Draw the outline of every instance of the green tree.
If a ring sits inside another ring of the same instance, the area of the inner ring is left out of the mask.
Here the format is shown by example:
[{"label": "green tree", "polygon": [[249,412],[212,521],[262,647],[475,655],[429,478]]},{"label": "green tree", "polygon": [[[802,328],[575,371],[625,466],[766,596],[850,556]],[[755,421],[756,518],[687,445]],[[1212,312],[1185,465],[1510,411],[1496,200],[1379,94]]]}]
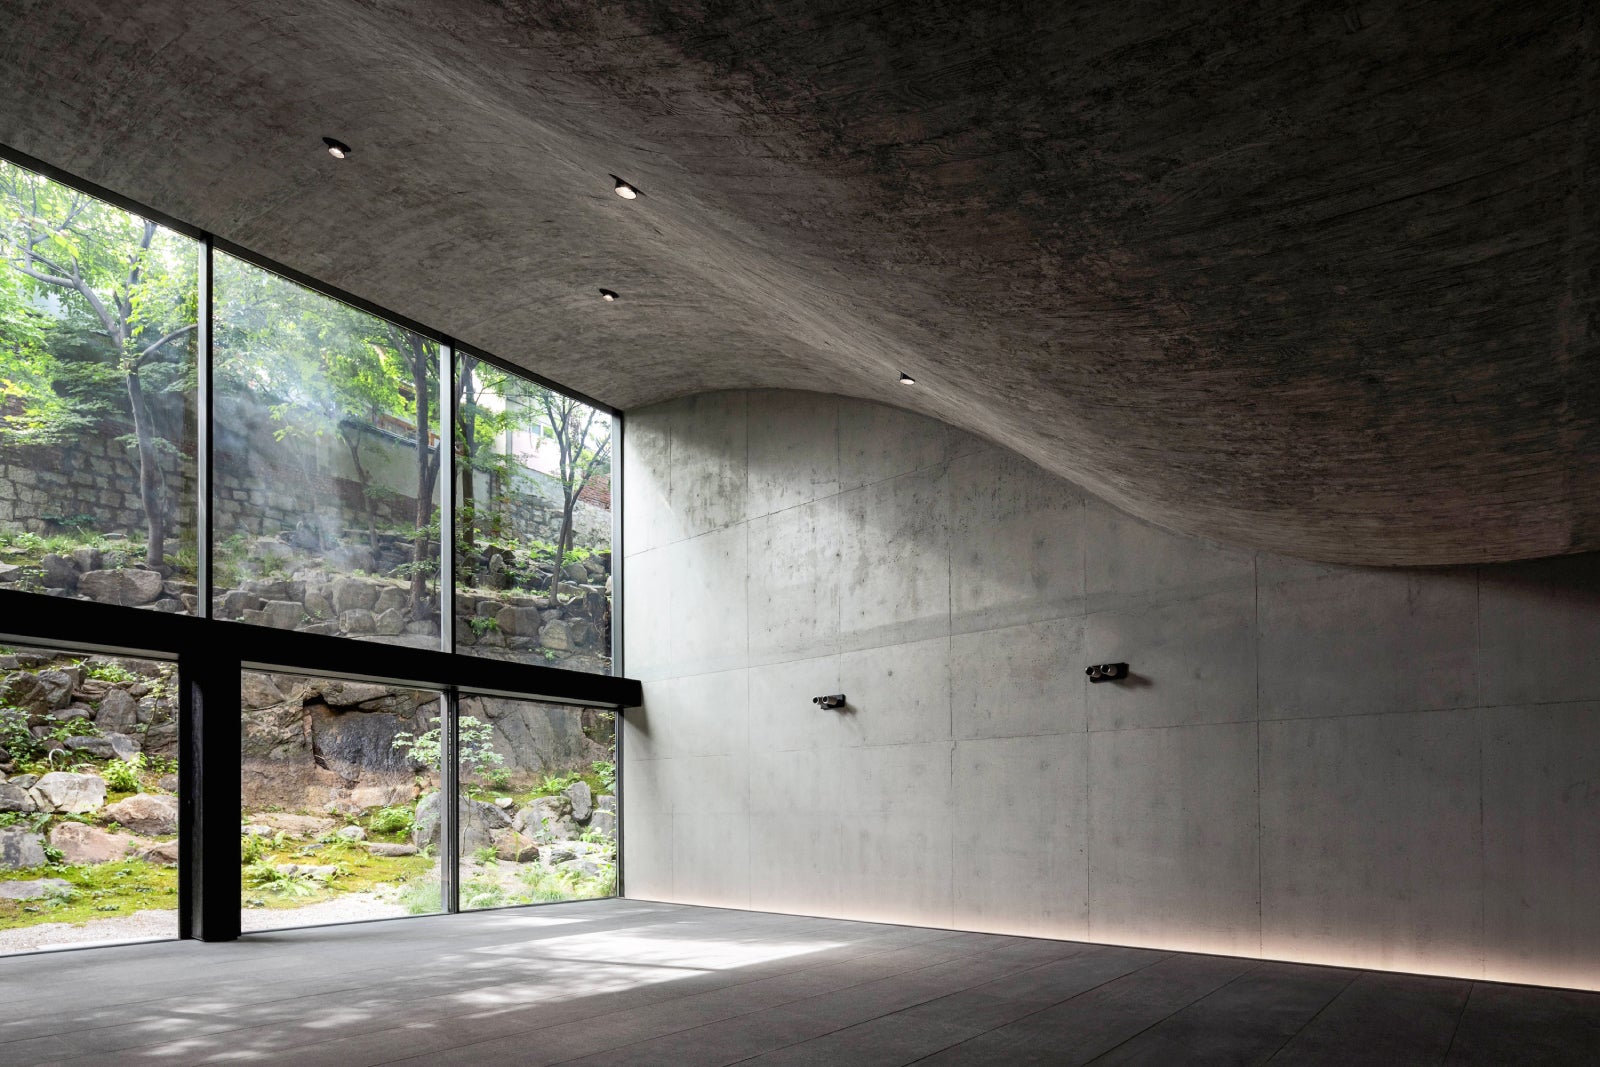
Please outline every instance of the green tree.
[{"label": "green tree", "polygon": [[[131,418],[139,478],[139,497],[146,524],[148,565],[164,568],[168,501],[159,455],[176,447],[159,429],[151,395],[193,389],[193,336],[196,329],[196,245],[156,224],[0,160],[0,254],[13,276],[0,286],[0,323],[5,331],[0,374],[10,405],[6,426],[15,439],[51,444],[90,427],[112,411]],[[70,341],[82,318],[99,343],[88,367],[71,367],[54,340]],[[63,320],[52,324],[36,307],[57,293],[65,309]],[[119,378],[123,403],[112,406],[101,387]]]},{"label": "green tree", "polygon": [[558,454],[558,475],[563,491],[563,510],[555,557],[555,570],[549,587],[552,595],[558,590],[567,553],[573,546],[575,508],[580,496],[595,476],[609,472],[612,422],[608,415],[575,399],[542,386],[529,386],[542,420],[542,432],[556,443]]}]

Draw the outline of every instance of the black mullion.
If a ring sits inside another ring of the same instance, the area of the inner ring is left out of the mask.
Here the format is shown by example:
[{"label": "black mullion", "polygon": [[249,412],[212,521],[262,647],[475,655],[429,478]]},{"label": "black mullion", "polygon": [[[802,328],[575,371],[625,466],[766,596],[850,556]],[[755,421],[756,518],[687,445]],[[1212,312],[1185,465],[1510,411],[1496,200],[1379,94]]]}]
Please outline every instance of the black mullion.
[{"label": "black mullion", "polygon": [[459,879],[460,863],[460,826],[459,813],[461,809],[459,762],[459,696],[453,688],[441,695],[440,841],[441,891],[442,908],[447,913],[454,914],[460,911]]},{"label": "black mullion", "polygon": [[181,839],[180,905],[187,898],[186,919],[180,919],[180,935],[213,942],[237,939],[241,931],[241,883],[239,816],[241,804],[241,667],[236,656],[218,656],[213,649],[180,659],[179,669],[190,744],[180,765],[180,827],[188,807],[188,831]]}]

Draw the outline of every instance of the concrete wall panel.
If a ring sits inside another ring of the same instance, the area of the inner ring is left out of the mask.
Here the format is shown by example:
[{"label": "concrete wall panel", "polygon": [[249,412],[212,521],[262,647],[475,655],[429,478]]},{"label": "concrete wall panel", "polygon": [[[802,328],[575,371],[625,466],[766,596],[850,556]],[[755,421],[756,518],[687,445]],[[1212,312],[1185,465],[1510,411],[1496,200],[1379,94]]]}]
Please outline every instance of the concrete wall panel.
[{"label": "concrete wall panel", "polygon": [[[1600,988],[1600,921],[1591,902],[1600,871],[1595,755],[1600,739],[1600,556],[1467,570],[1381,571],[1307,564],[1183,537],[1131,518],[986,443],[907,413],[842,398],[763,392],[695,397],[628,414],[626,670],[645,681],[646,707],[624,715],[625,871],[630,896]],[[1088,685],[1087,662],[1130,662],[1129,682]],[[810,698],[837,691],[851,698],[844,713],[817,709]]]}]

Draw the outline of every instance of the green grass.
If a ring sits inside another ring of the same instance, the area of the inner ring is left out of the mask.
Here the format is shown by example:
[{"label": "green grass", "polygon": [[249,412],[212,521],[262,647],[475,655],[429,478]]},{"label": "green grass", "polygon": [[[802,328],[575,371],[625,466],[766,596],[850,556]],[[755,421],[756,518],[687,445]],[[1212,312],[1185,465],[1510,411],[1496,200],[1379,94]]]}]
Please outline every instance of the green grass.
[{"label": "green grass", "polygon": [[96,865],[46,867],[6,871],[6,880],[26,880],[40,878],[57,878],[69,882],[74,889],[66,899],[49,898],[27,901],[0,900],[0,929],[16,929],[44,923],[78,923],[127,915],[144,910],[171,910],[177,907],[177,868],[147,863],[140,859]]}]

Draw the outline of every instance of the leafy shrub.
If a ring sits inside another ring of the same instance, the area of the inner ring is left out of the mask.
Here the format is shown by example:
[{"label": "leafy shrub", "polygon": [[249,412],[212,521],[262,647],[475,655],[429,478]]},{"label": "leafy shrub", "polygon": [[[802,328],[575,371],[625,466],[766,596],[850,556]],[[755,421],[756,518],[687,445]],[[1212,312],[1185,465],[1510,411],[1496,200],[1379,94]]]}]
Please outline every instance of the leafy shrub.
[{"label": "leafy shrub", "polygon": [[83,664],[87,677],[97,680],[120,685],[130,685],[142,681],[142,676],[113,661],[103,661],[99,662],[87,662]]},{"label": "leafy shrub", "polygon": [[0,747],[6,750],[14,760],[21,761],[37,760],[44,755],[44,746],[29,730],[27,713],[17,708],[0,706]]},{"label": "leafy shrub", "polygon": [[117,792],[139,792],[143,790],[139,775],[144,770],[144,761],[142,753],[136,753],[128,761],[114,759],[102,770],[101,774],[110,790]]},{"label": "leafy shrub", "polygon": [[414,827],[415,811],[411,806],[403,805],[383,808],[372,814],[368,821],[368,829],[373,832],[384,834],[409,834]]},{"label": "leafy shrub", "polygon": [[605,793],[614,793],[616,780],[616,767],[614,762],[602,761],[593,761],[591,765],[593,773],[597,776]]},{"label": "leafy shrub", "polygon": [[[467,773],[487,774],[504,763],[503,757],[492,749],[493,726],[488,721],[464,717],[459,720],[458,733],[459,758],[462,769]],[[426,767],[438,767],[441,759],[441,717],[434,716],[429,720],[433,727],[417,737],[408,731],[397,732],[392,742],[393,748],[403,751],[409,759]]]}]

